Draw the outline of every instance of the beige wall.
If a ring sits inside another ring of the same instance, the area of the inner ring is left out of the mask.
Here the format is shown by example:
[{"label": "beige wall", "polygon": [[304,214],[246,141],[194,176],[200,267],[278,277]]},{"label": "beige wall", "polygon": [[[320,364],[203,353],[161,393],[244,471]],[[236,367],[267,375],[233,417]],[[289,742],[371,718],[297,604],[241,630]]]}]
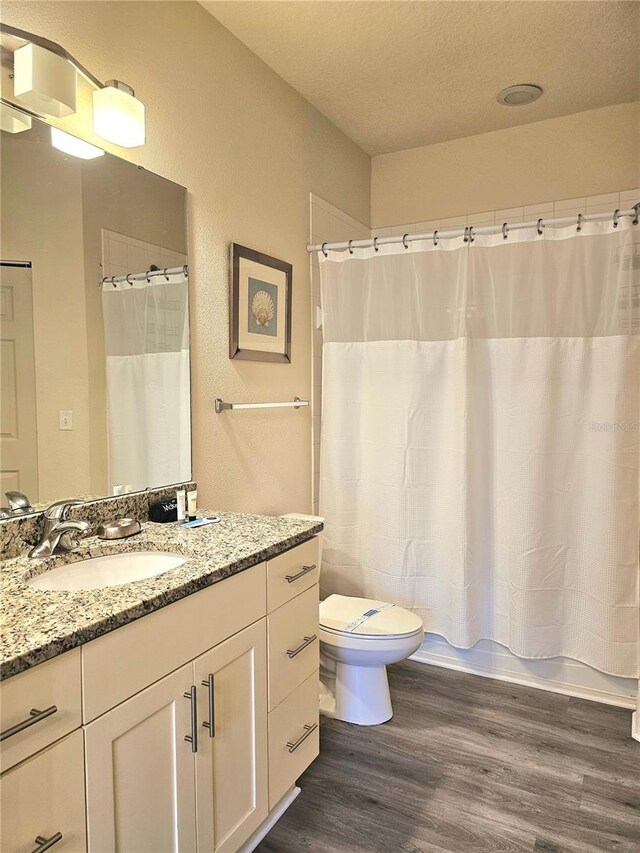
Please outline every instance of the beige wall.
[{"label": "beige wall", "polygon": [[[194,468],[202,502],[212,507],[271,512],[311,509],[311,413],[307,410],[255,411],[214,414],[213,399],[261,400],[309,397],[311,390],[310,266],[306,249],[310,190],[367,224],[370,212],[370,158],[200,7],[192,2],[5,2],[2,7],[3,21],[58,41],[103,80],[115,77],[131,83],[147,107],[147,146],[128,152],[93,141],[189,188],[189,256],[191,271]],[[294,263],[292,365],[228,361],[228,256],[232,240]],[[64,128],[92,140],[87,86],[82,84],[79,114],[64,121]]]},{"label": "beige wall", "polygon": [[640,185],[640,103],[614,106],[372,158],[372,227],[439,219],[470,213],[529,205],[556,199],[591,196]]}]

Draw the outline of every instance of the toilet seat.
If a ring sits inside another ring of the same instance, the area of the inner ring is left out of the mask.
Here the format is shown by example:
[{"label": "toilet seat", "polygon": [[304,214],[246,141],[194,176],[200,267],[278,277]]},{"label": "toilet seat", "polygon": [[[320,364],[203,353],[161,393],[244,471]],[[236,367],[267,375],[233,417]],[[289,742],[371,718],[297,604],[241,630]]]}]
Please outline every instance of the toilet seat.
[{"label": "toilet seat", "polygon": [[359,638],[371,642],[407,637],[422,633],[423,623],[419,616],[404,608],[383,601],[333,594],[320,603],[320,616],[319,621],[321,632],[327,642],[331,636],[346,638]]}]

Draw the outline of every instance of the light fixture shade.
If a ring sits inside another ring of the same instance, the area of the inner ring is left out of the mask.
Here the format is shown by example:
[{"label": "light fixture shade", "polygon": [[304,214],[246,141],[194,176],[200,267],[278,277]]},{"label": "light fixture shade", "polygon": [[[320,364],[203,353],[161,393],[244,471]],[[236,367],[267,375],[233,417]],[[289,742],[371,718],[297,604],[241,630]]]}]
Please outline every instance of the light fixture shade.
[{"label": "light fixture shade", "polygon": [[75,69],[67,60],[48,50],[37,45],[29,43],[14,52],[14,95],[36,112],[57,117],[64,117],[76,112],[76,87],[77,73]]},{"label": "light fixture shade", "polygon": [[21,112],[6,104],[0,104],[0,127],[3,131],[14,134],[29,130],[32,126],[32,121],[31,117]]},{"label": "light fixture shade", "polygon": [[57,128],[51,127],[51,144],[57,149],[63,152],[82,159],[88,160],[103,156],[105,152],[101,149],[83,140],[73,136]]},{"label": "light fixture shade", "polygon": [[129,148],[145,145],[145,108],[143,103],[136,98],[130,88],[114,81],[101,89],[96,90],[93,94],[93,114],[94,132],[102,138],[122,147]]}]

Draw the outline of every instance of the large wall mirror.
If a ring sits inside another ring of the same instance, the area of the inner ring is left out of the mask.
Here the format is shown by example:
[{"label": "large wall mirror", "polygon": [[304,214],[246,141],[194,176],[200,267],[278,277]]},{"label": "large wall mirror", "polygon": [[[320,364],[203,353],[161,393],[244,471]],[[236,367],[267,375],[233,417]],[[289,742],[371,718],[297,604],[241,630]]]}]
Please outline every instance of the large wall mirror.
[{"label": "large wall mirror", "polygon": [[185,188],[109,154],[85,160],[53,147],[51,127],[34,119],[31,129],[18,133],[2,133],[1,148],[0,336],[1,340],[0,463],[2,493],[12,489],[25,493],[35,506],[71,496],[98,497],[184,481],[191,478],[188,281]]}]

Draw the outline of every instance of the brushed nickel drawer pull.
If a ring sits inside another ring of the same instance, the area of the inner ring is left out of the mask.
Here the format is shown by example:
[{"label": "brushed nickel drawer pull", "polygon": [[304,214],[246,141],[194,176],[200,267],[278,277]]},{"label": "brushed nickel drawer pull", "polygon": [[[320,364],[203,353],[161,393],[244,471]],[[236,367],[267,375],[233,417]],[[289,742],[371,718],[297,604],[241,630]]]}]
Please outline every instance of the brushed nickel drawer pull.
[{"label": "brushed nickel drawer pull", "polygon": [[285,576],[288,583],[291,583],[304,576],[317,568],[316,564],[307,566],[303,566],[301,571],[293,575],[287,575]]},{"label": "brushed nickel drawer pull", "polygon": [[290,660],[294,658],[317,639],[317,635],[314,635],[309,636],[305,636],[303,642],[299,646],[292,650],[287,649],[286,653]]},{"label": "brushed nickel drawer pull", "polygon": [[191,701],[190,711],[191,721],[191,734],[184,737],[184,740],[190,743],[192,753],[197,753],[197,736],[198,732],[197,725],[197,713],[196,690],[196,686],[193,684],[188,692],[184,692],[183,696]]},{"label": "brushed nickel drawer pull", "polygon": [[35,838],[35,842],[38,846],[31,853],[44,853],[44,851],[48,850],[64,837],[58,832],[54,834],[54,835],[47,839],[40,835]]},{"label": "brushed nickel drawer pull", "polygon": [[208,703],[209,721],[202,721],[202,727],[208,729],[210,738],[215,737],[215,717],[214,694],[214,675],[210,673],[207,680],[202,680],[201,684],[208,688]]},{"label": "brushed nickel drawer pull", "polygon": [[293,753],[318,727],[317,722],[312,725],[304,725],[304,733],[295,741],[286,743],[289,753]]},{"label": "brushed nickel drawer pull", "polygon": [[57,712],[57,706],[53,705],[42,711],[35,709],[30,709],[30,717],[11,727],[0,733],[0,742],[8,738],[23,731],[44,719]]}]

